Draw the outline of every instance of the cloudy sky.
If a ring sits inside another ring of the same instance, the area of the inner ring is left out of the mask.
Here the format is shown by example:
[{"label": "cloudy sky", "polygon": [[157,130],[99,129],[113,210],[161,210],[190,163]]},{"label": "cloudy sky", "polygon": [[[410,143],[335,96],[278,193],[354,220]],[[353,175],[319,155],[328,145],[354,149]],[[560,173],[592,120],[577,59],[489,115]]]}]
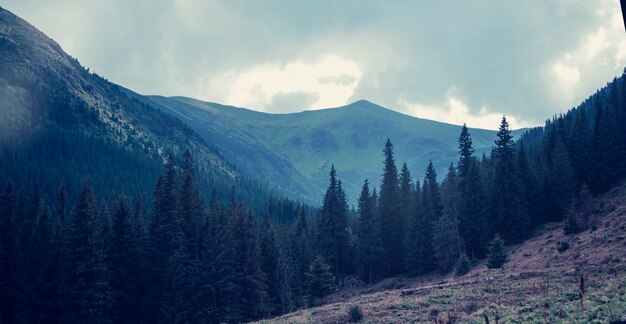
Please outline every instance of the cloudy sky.
[{"label": "cloudy sky", "polygon": [[568,110],[621,73],[626,62],[626,38],[618,0],[431,1],[303,0],[266,1],[148,0],[4,0],[2,5],[28,21],[61,44],[63,48],[87,67],[112,81],[144,94],[180,95],[269,112],[281,113],[340,106],[363,98],[413,116],[483,128],[496,128],[502,114],[507,114],[513,127],[540,125],[548,116]]}]

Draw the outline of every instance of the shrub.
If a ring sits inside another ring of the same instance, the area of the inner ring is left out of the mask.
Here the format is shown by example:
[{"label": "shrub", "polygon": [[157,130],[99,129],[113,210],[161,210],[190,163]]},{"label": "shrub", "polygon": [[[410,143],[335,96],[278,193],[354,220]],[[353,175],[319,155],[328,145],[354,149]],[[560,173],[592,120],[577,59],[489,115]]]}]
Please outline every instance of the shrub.
[{"label": "shrub", "polygon": [[471,267],[470,261],[468,257],[467,257],[464,252],[459,258],[455,266],[455,272],[457,276],[462,276],[466,274],[470,271]]},{"label": "shrub", "polygon": [[363,314],[361,309],[358,305],[355,305],[351,306],[348,312],[348,319],[350,323],[357,323],[363,320]]},{"label": "shrub", "polygon": [[496,268],[500,268],[506,263],[508,258],[506,252],[504,242],[500,236],[496,235],[489,245],[488,253],[487,258],[487,267],[491,269]]}]

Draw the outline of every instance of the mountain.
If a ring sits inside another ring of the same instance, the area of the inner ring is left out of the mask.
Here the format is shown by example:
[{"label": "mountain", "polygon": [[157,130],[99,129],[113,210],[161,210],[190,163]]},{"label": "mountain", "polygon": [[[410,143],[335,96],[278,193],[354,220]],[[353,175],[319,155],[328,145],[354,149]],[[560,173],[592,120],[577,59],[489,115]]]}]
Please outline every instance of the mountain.
[{"label": "mountain", "polygon": [[210,139],[205,140],[180,120],[147,104],[148,100],[140,100],[135,96],[130,96],[126,90],[83,68],[77,60],[66,54],[58,44],[28,23],[4,9],[0,8],[0,182],[5,183],[10,178],[30,193],[36,187],[52,198],[61,182],[65,183],[71,194],[76,193],[82,179],[88,178],[97,192],[107,195],[122,192],[134,195],[139,194],[149,199],[152,194],[152,188],[161,170],[163,162],[169,153],[179,158],[185,149],[190,149],[200,172],[200,180],[207,191],[217,189],[219,195],[225,199],[232,186],[237,186],[239,195],[248,199],[249,205],[261,209],[268,199],[278,194],[263,184],[244,176],[223,158]]},{"label": "mountain", "polygon": [[[335,164],[351,202],[355,201],[361,183],[365,178],[377,184],[381,173],[382,147],[388,137],[394,142],[397,162],[406,161],[414,176],[421,177],[430,158],[441,175],[449,163],[457,159],[458,126],[407,116],[364,100],[342,107],[288,114],[269,114],[181,97],[143,96],[108,81],[82,67],[78,61],[65,53],[58,44],[26,22],[1,8],[0,15],[0,130],[1,148],[5,151],[0,162],[3,178],[19,178],[30,191],[38,186],[50,194],[61,181],[77,189],[78,178],[89,177],[98,191],[124,187],[131,193],[148,192],[166,155],[172,153],[179,156],[185,148],[191,149],[202,170],[202,176],[210,189],[219,187],[222,198],[234,179],[242,194],[256,197],[258,191],[268,192],[267,196],[285,194],[293,198],[318,205],[326,186],[326,178],[331,164]],[[494,143],[495,131],[471,129],[477,153],[488,152]],[[47,152],[45,159],[40,156],[33,160],[29,157],[42,150]]]},{"label": "mountain", "polygon": [[[361,100],[342,107],[285,114],[272,114],[181,97],[148,96],[153,105],[183,120],[206,140],[211,140],[228,159],[243,170],[249,170],[252,174],[302,198],[319,203],[325,189],[330,165],[334,164],[343,183],[351,203],[355,203],[362,181],[367,178],[373,183],[378,184],[382,170],[382,151],[385,141],[389,138],[394,145],[396,159],[400,167],[402,162],[406,162],[414,177],[422,178],[428,161],[432,160],[441,176],[450,163],[458,160],[458,140],[460,126],[417,118],[396,112],[365,100]],[[477,155],[489,152],[494,143],[496,131],[478,129],[470,129]],[[512,135],[519,135],[525,130],[517,130]]]}]

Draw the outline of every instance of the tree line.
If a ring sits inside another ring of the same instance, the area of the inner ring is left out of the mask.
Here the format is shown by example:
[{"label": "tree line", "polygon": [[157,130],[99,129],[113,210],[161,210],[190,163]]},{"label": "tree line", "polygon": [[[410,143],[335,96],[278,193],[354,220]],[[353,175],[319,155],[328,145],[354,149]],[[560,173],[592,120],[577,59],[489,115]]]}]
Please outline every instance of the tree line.
[{"label": "tree line", "polygon": [[543,127],[529,131],[518,142],[512,139],[506,117],[502,121],[490,155],[475,156],[469,129],[462,125],[459,137],[459,157],[440,181],[432,163],[426,167],[423,178],[415,179],[405,163],[398,169],[391,141],[387,141],[383,150],[382,178],[378,187],[364,180],[356,211],[350,209],[336,168],[330,168],[329,185],[318,212],[304,206],[293,209],[289,218],[281,214],[289,212],[270,200],[263,213],[254,212],[241,201],[234,187],[225,203],[214,191],[206,201],[190,151],[186,151],[179,162],[171,156],[165,163],[147,205],[140,195],[132,199],[120,194],[96,194],[88,181],[83,182],[75,197],[71,197],[62,183],[53,199],[35,188],[29,195],[9,180],[0,193],[0,319],[4,322],[88,322],[93,323],[124,322],[148,323],[161,322],[235,323],[267,318],[319,303],[323,297],[345,285],[348,278],[358,278],[367,285],[391,276],[416,276],[435,271],[467,273],[476,260],[489,256],[487,266],[500,267],[506,260],[504,245],[524,241],[541,224],[567,219],[565,229],[569,234],[592,227],[591,192],[600,194],[625,176],[626,140],[618,126],[626,122],[624,81],[620,78],[565,115],[555,117]]}]

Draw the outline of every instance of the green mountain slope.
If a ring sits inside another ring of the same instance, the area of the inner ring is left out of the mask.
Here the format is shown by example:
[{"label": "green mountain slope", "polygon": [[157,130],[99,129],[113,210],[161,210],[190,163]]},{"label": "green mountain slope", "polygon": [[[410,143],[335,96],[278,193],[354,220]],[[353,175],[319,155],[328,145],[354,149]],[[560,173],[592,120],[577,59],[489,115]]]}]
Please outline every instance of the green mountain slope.
[{"label": "green mountain slope", "polygon": [[179,158],[186,147],[190,149],[199,168],[203,188],[209,192],[215,188],[225,200],[232,185],[237,186],[240,196],[250,207],[261,210],[270,198],[278,195],[263,184],[244,176],[222,157],[210,141],[206,141],[180,120],[150,105],[149,101],[129,94],[125,89],[104,79],[82,67],[78,61],[65,53],[59,45],[27,22],[0,7],[0,182],[6,183],[10,178],[29,193],[36,187],[52,198],[60,183],[64,182],[71,194],[75,193],[82,179],[89,178],[96,191],[104,196],[124,192],[131,195],[140,194],[149,199],[165,158],[170,153]]},{"label": "green mountain slope", "polygon": [[[331,164],[335,164],[351,202],[354,202],[363,180],[368,179],[377,185],[381,172],[382,150],[387,137],[393,142],[399,168],[404,161],[413,173],[421,178],[430,158],[441,173],[452,162],[458,160],[457,143],[460,127],[453,125],[407,116],[364,100],[342,107],[288,114],[269,114],[181,97],[167,97],[149,96],[150,100],[157,106],[181,118],[204,138],[214,143],[227,158],[243,170],[250,170],[256,176],[306,199],[319,202],[325,189],[327,174]],[[494,143],[495,131],[472,129],[471,131],[477,153],[488,152]],[[513,135],[519,135],[522,131],[516,131]]]}]

